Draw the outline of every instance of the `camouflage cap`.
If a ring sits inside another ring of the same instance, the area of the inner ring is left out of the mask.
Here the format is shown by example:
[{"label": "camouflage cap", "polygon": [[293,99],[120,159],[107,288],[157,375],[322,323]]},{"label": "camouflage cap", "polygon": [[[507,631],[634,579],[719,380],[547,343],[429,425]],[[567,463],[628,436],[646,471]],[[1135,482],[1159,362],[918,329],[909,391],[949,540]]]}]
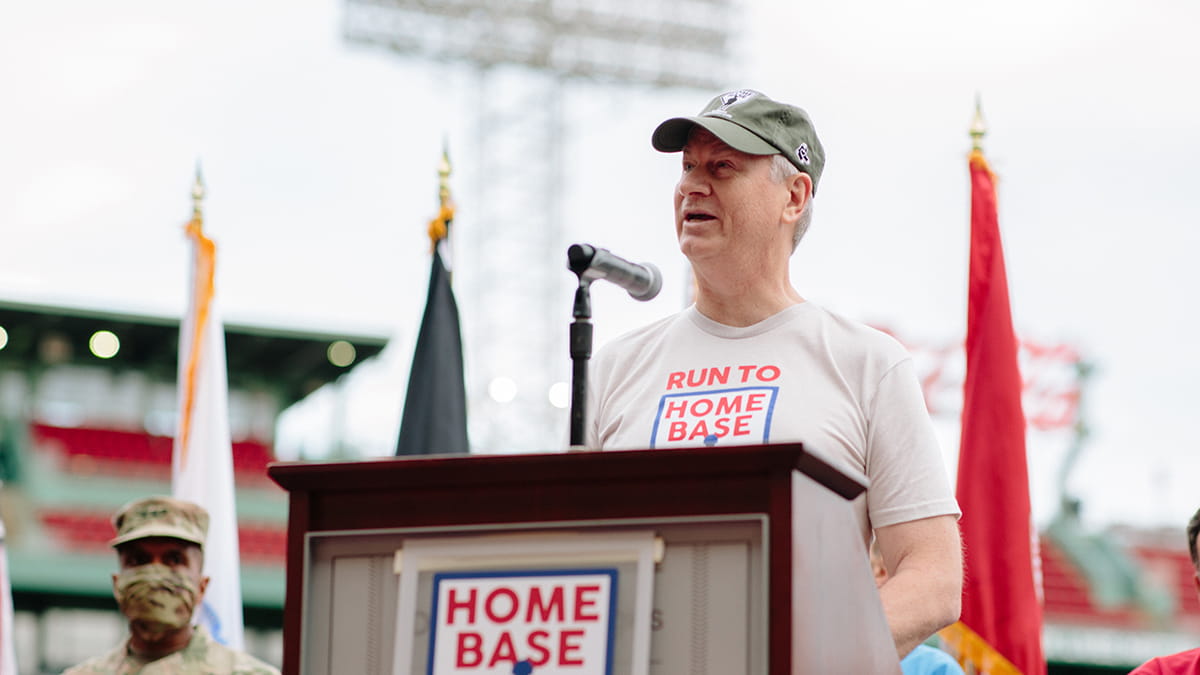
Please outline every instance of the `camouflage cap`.
[{"label": "camouflage cap", "polygon": [[114,547],[127,542],[148,537],[169,537],[191,542],[204,547],[209,521],[208,513],[196,504],[164,496],[153,496],[133,501],[121,508],[112,518],[117,535],[109,544]]},{"label": "camouflage cap", "polygon": [[741,89],[719,95],[710,101],[698,116],[671,118],[661,123],[652,134],[652,146],[662,152],[677,152],[683,149],[693,128],[697,126],[703,127],[732,148],[753,155],[781,155],[812,179],[814,194],[822,172],[825,160],[825,152],[808,115],[803,109],[773,100],[760,92],[748,89]]}]

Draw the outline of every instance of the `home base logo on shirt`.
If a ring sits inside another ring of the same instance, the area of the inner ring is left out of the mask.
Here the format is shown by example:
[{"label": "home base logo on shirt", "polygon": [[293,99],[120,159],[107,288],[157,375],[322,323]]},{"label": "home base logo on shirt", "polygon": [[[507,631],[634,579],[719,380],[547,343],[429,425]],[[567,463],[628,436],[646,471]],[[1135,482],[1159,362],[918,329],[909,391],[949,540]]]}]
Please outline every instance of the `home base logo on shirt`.
[{"label": "home base logo on shirt", "polygon": [[616,611],[617,569],[607,569],[442,573],[434,576],[429,675],[610,675]]},{"label": "home base logo on shirt", "polygon": [[745,387],[662,395],[650,439],[650,448],[727,444],[743,444],[768,443],[774,404],[778,391],[777,386],[751,386]]}]

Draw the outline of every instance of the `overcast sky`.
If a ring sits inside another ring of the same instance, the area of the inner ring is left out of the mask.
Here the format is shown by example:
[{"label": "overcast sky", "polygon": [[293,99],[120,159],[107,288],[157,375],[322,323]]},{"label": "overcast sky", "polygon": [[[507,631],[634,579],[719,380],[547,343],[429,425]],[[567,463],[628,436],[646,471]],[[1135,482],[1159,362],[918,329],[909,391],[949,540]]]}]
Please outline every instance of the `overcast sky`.
[{"label": "overcast sky", "polygon": [[[1017,332],[1027,341],[1073,348],[1097,368],[1085,393],[1090,436],[1068,482],[1092,524],[1122,522],[1180,527],[1199,504],[1200,452],[1194,435],[1200,366],[1196,351],[1200,234],[1200,89],[1193,84],[1200,59],[1200,8],[1185,0],[1041,2],[934,0],[919,3],[758,0],[740,17],[733,86],[755,88],[808,109],[829,154],[811,231],[793,260],[793,280],[803,296],[842,313],[890,330],[915,347],[957,344],[965,331],[969,191],[965,160],[975,97],[980,94],[990,132],[984,145],[999,179],[1000,214]],[[426,221],[436,212],[436,166],[444,139],[456,158],[460,239],[487,225],[470,210],[471,176],[472,75],[464,70],[345,43],[338,0],[182,3],[51,1],[0,6],[0,297],[173,315],[183,311],[188,254],[181,227],[190,214],[190,184],[200,158],[208,187],[206,228],[219,245],[218,290],[226,320],[392,336],[382,361],[355,374],[342,391],[343,435],[363,453],[388,454],[393,443],[427,277]],[[588,241],[633,259],[656,262],[668,277],[662,295],[651,303],[636,304],[614,289],[595,290],[597,342],[680,308],[687,271],[673,243],[669,203],[679,159],[650,149],[648,134],[664,117],[697,112],[714,93],[566,84],[561,241]],[[1031,431],[1029,449],[1036,517],[1044,523],[1055,506],[1057,473],[1072,439],[1065,431]],[[332,395],[327,392],[287,414],[279,436],[281,455],[329,443]],[[936,417],[951,472],[957,455],[957,427],[953,414]],[[461,292],[465,331],[483,298]],[[459,266],[455,285],[478,289],[488,283]],[[541,308],[567,326],[570,307]]]}]

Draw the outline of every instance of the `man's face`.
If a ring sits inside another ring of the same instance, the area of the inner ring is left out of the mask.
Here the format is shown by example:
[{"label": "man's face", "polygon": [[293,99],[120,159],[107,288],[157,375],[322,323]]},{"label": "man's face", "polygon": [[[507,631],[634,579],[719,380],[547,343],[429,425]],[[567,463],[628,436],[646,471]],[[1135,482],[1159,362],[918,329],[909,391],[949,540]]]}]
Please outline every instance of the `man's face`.
[{"label": "man's face", "polygon": [[198,583],[202,574],[202,550],[195,544],[181,540],[167,537],[150,537],[128,542],[119,547],[118,552],[120,567],[122,571],[132,568],[155,563],[167,566],[180,573],[193,577]]},{"label": "man's face", "polygon": [[761,263],[762,256],[782,245],[790,253],[792,227],[780,223],[792,196],[787,185],[774,179],[771,173],[771,156],[752,155],[733,149],[701,127],[696,126],[682,152],[682,173],[675,191],[674,200],[677,238],[683,253],[694,262],[717,255],[730,264],[756,265]]},{"label": "man's face", "polygon": [[114,595],[122,612],[130,621],[131,633],[141,646],[160,644],[175,631],[186,628],[205,591],[209,579],[202,577],[202,550],[195,544],[167,537],[154,537],[127,542],[118,548],[120,573],[113,575]]}]

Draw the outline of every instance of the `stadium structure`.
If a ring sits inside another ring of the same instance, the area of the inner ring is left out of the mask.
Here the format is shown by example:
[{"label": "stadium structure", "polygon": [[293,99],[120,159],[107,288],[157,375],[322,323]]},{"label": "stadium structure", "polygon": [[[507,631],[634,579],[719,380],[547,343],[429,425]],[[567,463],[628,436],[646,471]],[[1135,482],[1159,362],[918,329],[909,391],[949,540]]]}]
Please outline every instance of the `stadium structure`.
[{"label": "stadium structure", "polygon": [[[176,401],[179,319],[0,300],[0,511],[7,529],[6,544],[13,594],[18,664],[22,675],[52,673],[106,651],[123,639],[126,629],[113,601],[111,577],[117,561],[107,542],[115,535],[109,518],[118,507],[137,497],[169,493]],[[286,494],[266,476],[266,466],[274,460],[275,425],[280,412],[379,353],[386,344],[385,336],[292,330],[225,323],[230,414],[247,650],[277,665],[281,661],[287,511]],[[97,333],[109,342],[107,350],[97,342]]]}]

